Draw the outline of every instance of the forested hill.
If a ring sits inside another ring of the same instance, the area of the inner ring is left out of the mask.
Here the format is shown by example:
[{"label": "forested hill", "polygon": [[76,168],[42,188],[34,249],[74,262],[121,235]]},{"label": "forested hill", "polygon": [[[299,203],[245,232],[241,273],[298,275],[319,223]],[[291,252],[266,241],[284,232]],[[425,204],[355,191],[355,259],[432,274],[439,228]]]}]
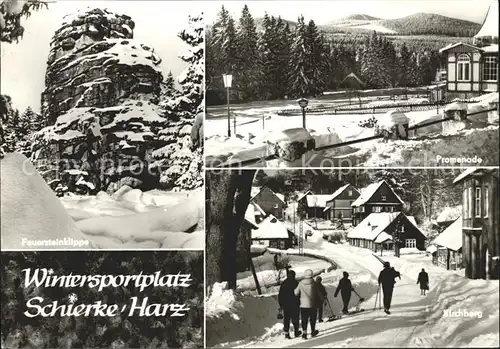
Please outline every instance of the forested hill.
[{"label": "forested hill", "polygon": [[430,13],[419,13],[402,18],[383,20],[378,21],[378,24],[387,28],[393,30],[402,35],[434,35],[457,36],[473,36],[481,29],[481,24],[477,23]]}]

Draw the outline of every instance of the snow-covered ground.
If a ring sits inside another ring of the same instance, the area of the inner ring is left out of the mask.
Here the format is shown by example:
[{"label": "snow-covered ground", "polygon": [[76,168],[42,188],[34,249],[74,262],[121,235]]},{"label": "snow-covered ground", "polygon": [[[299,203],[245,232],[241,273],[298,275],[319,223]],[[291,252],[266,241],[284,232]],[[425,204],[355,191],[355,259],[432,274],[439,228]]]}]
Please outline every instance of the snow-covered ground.
[{"label": "snow-covered ground", "polygon": [[[125,185],[111,196],[104,192],[100,192],[95,196],[84,196],[72,195],[61,198],[61,202],[83,233],[102,248],[118,248],[131,247],[154,248],[203,248],[204,244],[203,218],[203,190],[188,192],[168,192],[157,190],[143,192],[138,189],[133,189]],[[195,230],[194,232],[185,233],[189,230]]]},{"label": "snow-covered ground", "polygon": [[[423,254],[408,254],[397,258],[386,251],[381,258],[390,262],[402,275],[401,280],[397,280],[390,315],[374,309],[377,286],[376,278],[382,267],[381,263],[372,255],[371,251],[343,244],[330,244],[316,237],[306,242],[306,252],[321,254],[337,261],[341,268],[322,275],[333,310],[337,314],[341,307],[341,300],[332,296],[343,270],[348,270],[354,287],[366,300],[362,305],[366,312],[346,317],[336,321],[317,324],[321,335],[305,342],[301,339],[285,340],[282,331],[282,322],[276,319],[277,309],[276,293],[272,293],[259,297],[238,294],[224,289],[222,284],[215,284],[206,304],[207,324],[207,346],[232,347],[315,347],[319,348],[346,347],[499,347],[499,280],[470,280],[463,277],[463,270],[447,271],[432,264],[431,259]],[[430,290],[426,296],[421,296],[416,280],[419,272],[424,267],[429,274]],[[455,312],[459,311],[473,313],[478,316],[449,316],[448,311]],[[357,302],[357,296],[352,296],[351,307]],[[330,316],[330,311],[325,309],[325,317]]]},{"label": "snow-covered ground", "polygon": [[[399,166],[403,165],[424,166],[436,164],[436,156],[451,157],[476,155],[483,158],[483,166],[492,163],[497,164],[498,158],[487,149],[498,143],[498,124],[487,126],[488,114],[473,116],[474,123],[463,129],[459,127],[443,133],[443,124],[432,125],[418,130],[418,135],[411,134],[412,141],[393,141],[375,140],[338,148],[317,152],[318,157],[333,159],[347,167],[380,165]],[[260,107],[254,102],[246,108],[240,105],[233,112],[236,118],[236,135],[232,132],[232,137],[226,137],[227,118],[207,119],[204,131],[206,139],[205,154],[208,164],[219,165],[228,160],[262,158],[266,156],[266,142],[277,138],[280,133],[287,129],[302,127],[302,116],[285,116],[276,114],[281,109],[298,109],[294,101],[283,101],[280,105],[276,103],[271,104],[263,102]],[[373,117],[380,119],[382,114],[341,114],[331,115],[309,114],[306,121],[307,129],[315,139],[317,147],[374,136],[374,128],[361,128],[358,123]],[[404,113],[410,118],[410,126],[432,119],[440,119],[443,111],[440,107],[439,114],[436,109]],[[469,112],[489,109],[484,96],[482,99],[468,105]],[[392,104],[396,107],[401,101],[368,101],[371,106]],[[321,102],[309,104],[313,108],[318,108]],[[423,101],[417,98],[412,102],[419,103]]]},{"label": "snow-covered ground", "polygon": [[178,248],[203,249],[205,241],[203,227],[204,205],[204,191],[200,189],[183,193],[164,192],[156,190],[145,192],[124,186],[111,196],[101,191],[95,196],[84,196],[72,195],[58,199],[27,158],[20,154],[14,153],[5,155],[0,164],[2,184],[1,192],[1,225],[2,249],[78,248],[74,246],[63,245],[27,246],[24,241],[52,241],[68,239],[90,242],[90,245],[83,245],[79,248]]}]

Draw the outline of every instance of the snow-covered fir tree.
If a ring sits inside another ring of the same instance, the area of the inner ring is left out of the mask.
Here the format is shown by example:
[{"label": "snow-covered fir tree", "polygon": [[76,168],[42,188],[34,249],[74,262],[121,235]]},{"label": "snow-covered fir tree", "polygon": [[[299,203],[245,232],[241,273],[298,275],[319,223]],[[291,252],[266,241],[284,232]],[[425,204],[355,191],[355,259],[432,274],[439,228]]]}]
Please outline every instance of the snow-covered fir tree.
[{"label": "snow-covered fir tree", "polygon": [[238,79],[235,81],[237,86],[243,94],[242,98],[247,99],[256,97],[259,83],[259,59],[256,58],[259,56],[258,43],[258,35],[254,19],[249,10],[247,5],[245,5],[239,19],[239,23],[236,35],[236,40],[238,44],[238,59],[239,63],[238,74]]},{"label": "snow-covered fir tree", "polygon": [[311,83],[309,73],[310,75],[311,67],[310,56],[308,50],[307,28],[303,16],[299,17],[296,26],[291,58],[291,73],[290,90],[292,95],[296,97],[304,97],[309,95],[309,87]]},{"label": "snow-covered fir tree", "polygon": [[23,38],[24,32],[24,28],[21,23],[23,18],[27,18],[31,16],[32,11],[37,11],[43,7],[48,9],[48,2],[40,0],[32,0],[28,1],[24,0],[0,0],[0,41],[12,43],[14,40],[16,43]]},{"label": "snow-covered fir tree", "polygon": [[202,152],[200,148],[192,149],[190,134],[197,114],[203,113],[204,107],[203,99],[204,91],[203,81],[204,77],[204,37],[203,16],[189,16],[189,27],[179,33],[179,37],[189,46],[187,53],[180,58],[189,65],[181,74],[178,79],[180,86],[179,94],[173,97],[168,97],[159,104],[169,125],[160,132],[159,140],[168,144],[154,151],[152,155],[156,162],[151,166],[161,169],[160,182],[169,187],[188,189],[199,187],[202,183]]}]

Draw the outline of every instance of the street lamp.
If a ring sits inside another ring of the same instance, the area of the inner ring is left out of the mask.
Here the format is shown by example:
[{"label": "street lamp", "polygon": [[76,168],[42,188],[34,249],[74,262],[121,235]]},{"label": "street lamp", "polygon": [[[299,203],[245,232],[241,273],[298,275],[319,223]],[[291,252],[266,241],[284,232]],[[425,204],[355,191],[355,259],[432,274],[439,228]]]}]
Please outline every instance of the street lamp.
[{"label": "street lamp", "polygon": [[305,109],[308,105],[308,100],[304,98],[300,98],[297,102],[302,109],[303,123],[303,127],[305,130],[306,126],[306,114]]},{"label": "street lamp", "polygon": [[[227,91],[227,105],[228,123],[228,127],[227,131],[228,133],[228,137],[231,137],[230,122],[230,89],[232,85],[232,75],[230,74],[223,74],[223,77],[224,85]],[[234,129],[236,125],[237,124],[234,124]]]}]

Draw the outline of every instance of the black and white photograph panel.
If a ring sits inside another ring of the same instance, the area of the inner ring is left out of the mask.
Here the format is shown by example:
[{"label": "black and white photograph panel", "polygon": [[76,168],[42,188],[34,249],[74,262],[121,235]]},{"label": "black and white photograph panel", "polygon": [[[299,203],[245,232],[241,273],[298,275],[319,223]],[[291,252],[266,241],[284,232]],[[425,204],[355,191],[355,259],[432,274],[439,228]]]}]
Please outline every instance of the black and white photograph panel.
[{"label": "black and white photograph panel", "polygon": [[21,349],[111,348],[115,349],[164,348],[204,348],[204,298],[203,251],[57,251],[1,252],[2,348]]},{"label": "black and white photograph panel", "polygon": [[207,168],[262,167],[276,168],[331,167],[375,167],[379,166],[406,167],[448,166],[455,163],[464,163],[468,166],[496,166],[500,163],[497,147],[499,141],[498,84],[498,0],[487,0],[431,1],[376,0],[370,1],[295,1],[290,5],[282,1],[215,1],[206,12],[206,96],[205,155]]},{"label": "black and white photograph panel", "polygon": [[3,249],[140,248],[204,249],[203,211],[203,152],[202,125],[204,117],[204,13],[186,2],[164,1],[30,1],[2,0],[0,4],[1,34],[1,192],[2,214],[1,225]]},{"label": "black and white photograph panel", "polygon": [[280,348],[285,347],[319,348],[380,347],[499,347],[499,275],[500,271],[499,192],[499,169],[490,167],[459,169],[323,169],[214,169],[206,171],[207,206],[206,281],[206,347]]}]

